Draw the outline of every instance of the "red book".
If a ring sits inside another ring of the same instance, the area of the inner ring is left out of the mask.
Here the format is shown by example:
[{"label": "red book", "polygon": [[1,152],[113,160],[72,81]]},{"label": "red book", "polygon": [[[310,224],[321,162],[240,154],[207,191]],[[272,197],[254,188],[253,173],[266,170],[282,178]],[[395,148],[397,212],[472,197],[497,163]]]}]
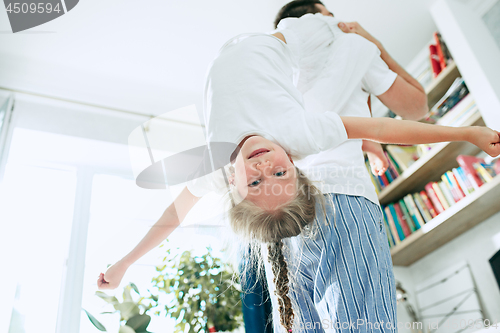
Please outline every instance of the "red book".
[{"label": "red book", "polygon": [[439,61],[441,69],[442,71],[446,66],[446,60],[444,56],[444,53],[442,49],[441,44],[440,37],[438,32],[435,32],[434,35],[434,39],[436,44],[436,48],[437,54],[439,58]]},{"label": "red book", "polygon": [[474,188],[479,188],[483,183],[477,174],[474,167],[473,166],[474,163],[485,163],[483,158],[476,158],[475,156],[459,155],[456,159],[459,164],[463,169],[466,175],[470,181],[471,181]]},{"label": "red book", "polygon": [[387,176],[385,174],[385,173],[380,176],[383,181],[383,182],[385,186],[389,185],[390,181],[389,183]]},{"label": "red book", "polygon": [[394,207],[404,234],[406,238],[407,237],[411,234],[411,231],[404,215],[399,204],[400,203],[394,203]]},{"label": "red book", "polygon": [[434,208],[426,193],[426,191],[421,191],[420,194],[423,201],[430,213],[432,217],[433,218],[438,215],[438,214]]},{"label": "red book", "polygon": [[438,57],[436,45],[431,44],[429,47],[430,55],[430,59],[434,76],[436,78],[441,71],[441,68],[439,60],[439,55]]},{"label": "red book", "polygon": [[432,182],[430,183],[428,183],[425,187],[425,189],[428,195],[428,197],[432,202],[434,207],[438,214],[442,213],[445,209],[441,203],[432,186]]}]

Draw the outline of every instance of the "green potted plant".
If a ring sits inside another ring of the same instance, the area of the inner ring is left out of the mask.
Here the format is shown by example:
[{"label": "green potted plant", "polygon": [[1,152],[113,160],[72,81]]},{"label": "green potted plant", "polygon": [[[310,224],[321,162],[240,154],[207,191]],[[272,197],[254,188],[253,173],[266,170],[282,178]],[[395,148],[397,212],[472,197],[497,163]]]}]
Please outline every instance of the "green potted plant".
[{"label": "green potted plant", "polygon": [[[191,251],[186,251],[179,255],[173,255],[169,249],[163,260],[163,264],[156,268],[158,275],[152,281],[159,291],[167,294],[168,301],[164,308],[167,315],[176,320],[176,332],[191,332],[195,333],[202,332],[209,332],[232,331],[242,325],[242,314],[240,298],[241,289],[234,279],[234,273],[230,265],[225,263],[219,258],[215,257],[211,248],[207,248],[206,252],[201,255],[196,255]],[[157,310],[156,314],[161,313]]]},{"label": "green potted plant", "polygon": [[[118,312],[120,313],[120,326],[119,333],[148,333],[147,328],[151,320],[151,317],[145,313],[158,305],[158,298],[151,294],[147,297],[141,296],[137,287],[134,283],[130,283],[124,288],[123,295],[123,301],[119,301],[115,296],[111,296],[101,291],[97,291],[96,295],[106,302],[110,304],[114,307],[115,311],[109,312],[103,312],[100,314],[110,314]],[[83,309],[94,326],[101,331],[107,331],[103,324],[101,323],[90,313],[87,310]],[[136,301],[132,298],[131,292],[133,291],[141,297]]]}]

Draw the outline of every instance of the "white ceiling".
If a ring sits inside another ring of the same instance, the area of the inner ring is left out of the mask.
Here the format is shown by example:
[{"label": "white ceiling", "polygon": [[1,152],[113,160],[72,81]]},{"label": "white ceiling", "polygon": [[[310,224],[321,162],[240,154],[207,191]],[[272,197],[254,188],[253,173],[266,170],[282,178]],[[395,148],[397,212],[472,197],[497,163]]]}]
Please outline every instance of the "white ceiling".
[{"label": "white ceiling", "polygon": [[[114,108],[149,114],[158,114],[191,104],[200,105],[206,69],[220,47],[229,38],[242,32],[271,31],[275,12],[288,1],[276,0],[262,0],[242,1],[238,0],[146,1],[118,0],[86,0],[79,2],[75,8],[60,18],[24,32],[12,34],[5,9],[0,9],[0,87],[30,92]],[[428,6],[435,0],[326,0],[324,5],[338,17],[347,21],[356,20],[381,41],[396,60],[404,66],[417,54],[431,38],[436,28],[428,11]]]}]

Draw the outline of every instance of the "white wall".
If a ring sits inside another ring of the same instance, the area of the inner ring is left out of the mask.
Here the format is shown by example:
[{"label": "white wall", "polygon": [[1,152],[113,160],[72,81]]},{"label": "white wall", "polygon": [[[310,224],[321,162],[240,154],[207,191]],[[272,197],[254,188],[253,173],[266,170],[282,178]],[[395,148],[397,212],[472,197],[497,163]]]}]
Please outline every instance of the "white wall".
[{"label": "white wall", "polygon": [[414,285],[432,276],[440,271],[449,267],[460,261],[467,261],[470,266],[472,274],[476,284],[479,296],[483,304],[485,317],[491,320],[500,321],[500,289],[495,279],[490,265],[488,260],[500,249],[500,213],[498,213],[468,231],[415,263],[407,268],[403,267],[395,267],[396,280],[400,280],[413,297],[411,303],[416,304],[414,296]]}]

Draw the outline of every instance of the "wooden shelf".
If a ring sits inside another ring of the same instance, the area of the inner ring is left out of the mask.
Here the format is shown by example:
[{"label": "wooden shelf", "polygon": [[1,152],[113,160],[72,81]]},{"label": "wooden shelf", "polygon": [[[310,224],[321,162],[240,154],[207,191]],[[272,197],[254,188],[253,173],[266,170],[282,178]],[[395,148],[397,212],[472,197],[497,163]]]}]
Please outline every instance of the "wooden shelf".
[{"label": "wooden shelf", "polygon": [[[397,178],[379,193],[378,197],[381,204],[384,205],[400,199],[407,194],[418,191],[423,190],[426,184],[431,181],[436,181],[440,180],[441,175],[457,166],[456,157],[461,154],[466,155],[475,155],[481,152],[479,148],[467,142],[450,142],[448,143],[440,143],[435,146],[428,152],[414,163]],[[480,114],[476,113],[467,120],[462,126],[484,126],[484,122]]]},{"label": "wooden shelf", "polygon": [[496,176],[491,182],[485,184],[470,195],[464,198],[448,209],[427,223],[420,229],[413,233],[397,246],[391,248],[392,261],[394,265],[408,266],[428,254],[460,235],[491,216],[500,211],[499,196],[500,198],[500,176]]},{"label": "wooden shelf", "polygon": [[428,99],[428,103],[429,109],[433,107],[443,96],[457,77],[460,77],[461,75],[455,63],[452,62],[437,76],[425,90]]}]

